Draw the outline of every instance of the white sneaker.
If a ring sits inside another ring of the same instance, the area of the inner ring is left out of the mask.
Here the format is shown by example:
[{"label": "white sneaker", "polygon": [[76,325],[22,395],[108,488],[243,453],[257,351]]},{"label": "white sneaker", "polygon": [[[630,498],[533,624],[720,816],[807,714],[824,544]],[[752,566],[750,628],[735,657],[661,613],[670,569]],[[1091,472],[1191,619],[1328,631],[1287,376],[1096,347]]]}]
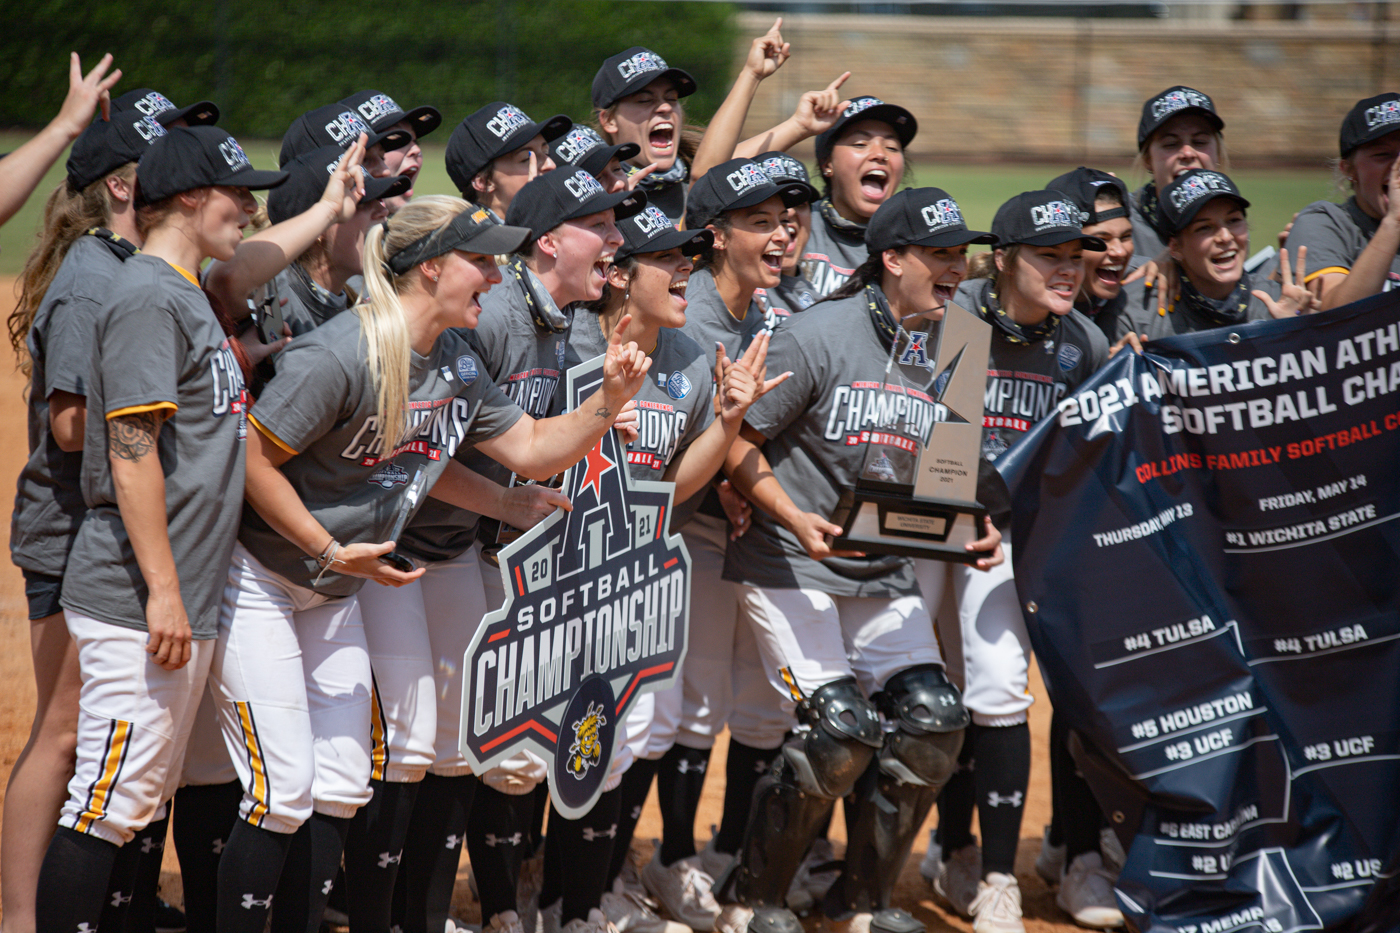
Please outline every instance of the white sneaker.
[{"label": "white sneaker", "polygon": [[1099,929],[1108,929],[1123,925],[1125,919],[1117,906],[1113,891],[1114,875],[1104,868],[1100,852],[1088,852],[1075,857],[1061,881],[1056,903],[1081,926]]},{"label": "white sneaker", "polygon": [[754,910],[739,904],[726,904],[721,909],[720,916],[716,919],[714,928],[717,933],[746,933],[749,923],[753,919]]},{"label": "white sneaker", "polygon": [[562,897],[553,903],[540,909],[540,927],[541,933],[560,933],[562,922]]},{"label": "white sneaker", "polygon": [[974,933],[1026,933],[1022,920],[1021,895],[1018,883],[1014,876],[993,872],[979,882],[976,896],[971,905]]},{"label": "white sneaker", "polygon": [[699,867],[699,856],[679,860],[668,867],[660,862],[659,841],[654,844],[657,853],[640,872],[641,880],[648,892],[658,900],[671,917],[697,931],[713,931],[721,910],[712,893],[714,879]]},{"label": "white sneaker", "polygon": [[735,858],[734,854],[722,853],[715,848],[714,835],[717,830],[712,826],[712,837],[701,850],[698,854],[699,867],[713,879],[719,879]]},{"label": "white sneaker", "polygon": [[575,919],[568,922],[562,929],[562,933],[617,933],[616,929],[609,921],[606,915],[598,908],[591,908],[587,919]]},{"label": "white sneaker", "polygon": [[948,860],[941,862],[938,873],[933,880],[933,890],[948,903],[956,913],[967,919],[973,919],[973,904],[980,891],[981,865],[981,848],[974,844],[954,851]]},{"label": "white sneaker", "polygon": [[1106,827],[1101,830],[1100,837],[1100,850],[1105,868],[1116,877],[1121,872],[1126,861],[1126,854],[1116,833],[1113,829]]},{"label": "white sneaker", "polygon": [[608,919],[620,933],[690,933],[690,928],[680,923],[664,919],[658,916],[646,899],[635,897],[615,890],[603,893],[601,904],[602,909]]},{"label": "white sneaker", "polygon": [[942,858],[941,846],[936,840],[936,829],[930,829],[928,846],[925,854],[920,863],[919,869],[921,876],[931,883],[936,879],[941,868]]},{"label": "white sneaker", "polygon": [[1052,885],[1059,883],[1065,865],[1066,851],[1066,845],[1053,846],[1049,841],[1051,827],[1047,824],[1044,828],[1041,850],[1035,862],[1035,869],[1037,873],[1047,884]]},{"label": "white sneaker", "polygon": [[445,921],[444,933],[482,933],[482,929],[480,925],[474,924],[470,924],[455,918],[450,917]]},{"label": "white sneaker", "polygon": [[504,911],[492,916],[484,928],[484,933],[523,933],[523,928],[518,914],[514,911]]},{"label": "white sneaker", "polygon": [[807,913],[821,901],[840,874],[841,864],[837,862],[834,848],[828,839],[819,837],[812,844],[797,871],[786,895],[787,906],[800,915]]}]

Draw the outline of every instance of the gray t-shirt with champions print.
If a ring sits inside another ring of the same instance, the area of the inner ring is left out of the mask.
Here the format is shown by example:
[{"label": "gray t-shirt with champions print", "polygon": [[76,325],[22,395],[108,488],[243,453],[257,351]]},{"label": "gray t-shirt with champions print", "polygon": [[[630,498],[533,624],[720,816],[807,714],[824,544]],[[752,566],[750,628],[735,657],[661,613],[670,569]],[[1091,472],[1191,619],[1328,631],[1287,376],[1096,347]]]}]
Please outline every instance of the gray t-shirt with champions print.
[{"label": "gray t-shirt with champions print", "polygon": [[[332,537],[345,544],[385,541],[406,502],[405,494],[420,468],[426,475],[420,502],[460,448],[504,434],[523,414],[487,377],[466,341],[452,330],[442,333],[427,356],[411,353],[408,430],[396,443],[381,436],[376,391],[366,360],[359,314],[341,314],[289,346],[277,377],[268,384],[250,414],[255,423],[287,449],[298,452],[280,468],[307,508]],[[314,559],[276,532],[250,506],[245,509],[238,539],[258,560],[293,583],[332,597],[353,595],[365,581],[329,571],[315,584],[319,572]]]},{"label": "gray t-shirt with champions print", "polygon": [[[769,373],[792,371],[794,375],[759,399],[748,411],[746,422],[769,440],[761,448],[781,486],[799,509],[830,518],[844,489],[854,486],[864,468],[870,431],[878,430],[905,435],[906,418],[929,428],[939,415],[932,399],[909,396],[903,414],[893,420],[887,417],[894,407],[885,403],[885,375],[890,353],[870,317],[863,292],[846,300],[822,302],[782,323],[770,343],[767,365]],[[757,587],[782,589],[813,588],[832,595],[883,598],[919,593],[910,559],[886,555],[813,561],[789,530],[755,507],[751,530],[728,545],[723,578]]]},{"label": "gray t-shirt with champions print", "polygon": [[813,205],[811,233],[800,261],[800,266],[805,277],[818,295],[828,296],[841,287],[869,256],[864,240],[864,226],[857,229],[839,229],[831,224],[824,215],[823,206],[830,201],[826,199]]},{"label": "gray t-shirt with champions print", "polygon": [[[1349,272],[1378,229],[1379,223],[1361,210],[1353,197],[1343,204],[1321,201],[1310,204],[1298,214],[1287,241],[1290,261],[1296,263],[1297,249],[1307,246],[1306,268],[1309,276],[1325,271],[1338,272],[1345,270]],[[1400,289],[1400,251],[1392,259],[1382,291]]]},{"label": "gray t-shirt with champions print", "polygon": [[94,351],[85,388],[87,411],[82,478],[83,497],[89,509],[71,549],[61,601],[64,608],[124,627],[144,630],[147,592],[119,509],[108,456],[107,415],[174,407],[156,438],[164,478],[168,533],[188,622],[196,640],[213,638],[242,505],[245,463],[246,397],[241,370],[202,290],[163,259],[139,254],[127,260],[113,282],[111,297],[98,316]]}]

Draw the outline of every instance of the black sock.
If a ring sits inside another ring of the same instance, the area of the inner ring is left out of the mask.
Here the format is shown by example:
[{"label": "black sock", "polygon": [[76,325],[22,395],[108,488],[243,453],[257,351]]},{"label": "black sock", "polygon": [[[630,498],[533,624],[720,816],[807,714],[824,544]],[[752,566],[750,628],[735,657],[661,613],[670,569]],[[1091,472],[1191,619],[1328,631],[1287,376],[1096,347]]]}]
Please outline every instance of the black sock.
[{"label": "black sock", "polygon": [[947,861],[955,851],[973,843],[974,839],[971,832],[971,823],[976,801],[976,787],[974,780],[976,763],[973,757],[975,746],[974,736],[978,727],[970,724],[966,731],[957,769],[942,790],[937,802],[939,818],[935,837],[942,850],[942,861]]},{"label": "black sock", "polygon": [[607,879],[609,888],[620,873],[626,862],[635,830],[651,787],[653,778],[656,773],[659,760],[636,759],[624,774],[618,789],[620,793],[619,804],[618,833],[614,846]]},{"label": "black sock", "polygon": [[359,933],[388,933],[391,923],[393,892],[419,784],[371,780],[372,799],[351,819],[344,855],[351,926]]},{"label": "black sock", "polygon": [[42,864],[36,894],[36,929],[40,931],[96,931],[103,912],[104,897],[120,847],[96,837],[60,826],[56,828]]},{"label": "black sock", "polygon": [[527,840],[533,828],[535,802],[533,794],[517,795],[503,794],[476,778],[478,782],[472,802],[466,833],[469,854],[480,897],[483,926],[489,924],[490,918],[505,911],[517,911],[516,892],[522,860],[528,852]]},{"label": "black sock", "polygon": [[143,831],[138,831],[136,836],[118,849],[108,879],[99,927],[111,931],[120,931],[124,929],[133,898],[142,857]]},{"label": "black sock", "polygon": [[658,798],[663,824],[662,844],[659,856],[664,866],[668,866],[681,859],[695,855],[694,824],[704,785],[710,754],[710,749],[695,749],[674,743],[661,759],[657,772],[657,784]]},{"label": "black sock", "polygon": [[[276,889],[276,908],[272,911],[271,926],[273,933],[318,933],[328,898],[339,870],[350,819],[328,816],[314,811],[310,818],[292,837],[280,880]],[[226,933],[221,926],[219,933]]]},{"label": "black sock", "polygon": [[342,863],[336,873],[333,884],[327,898],[327,910],[333,909],[348,918],[350,908],[348,894],[348,886],[346,882],[343,858]]},{"label": "black sock", "polygon": [[133,843],[138,844],[139,854],[131,901],[127,909],[124,927],[125,933],[153,933],[155,912],[159,897],[159,885],[163,855],[170,822],[170,805],[168,801],[166,816],[150,824],[133,838]]},{"label": "black sock", "polygon": [[761,749],[744,745],[731,736],[727,754],[725,791],[721,823],[714,840],[715,850],[727,854],[737,853],[742,844],[751,811],[754,790],[759,780],[768,773],[781,748]]},{"label": "black sock", "polygon": [[544,879],[540,897],[540,905],[548,905],[562,898],[563,905],[561,927],[575,919],[587,920],[590,909],[598,908],[607,883],[613,845],[617,840],[621,787],[601,795],[592,810],[577,820],[564,819],[551,805],[548,835],[545,847]]},{"label": "black sock", "polygon": [[403,933],[436,933],[444,928],[448,915],[471,804],[478,782],[472,775],[445,777],[429,773],[420,785],[404,847],[395,890],[394,925],[401,927]]},{"label": "black sock", "polygon": [[236,780],[224,784],[212,785],[187,785],[178,790],[174,799],[173,838],[179,860],[188,933],[216,933],[218,874],[220,858],[236,822],[243,792],[241,783]]},{"label": "black sock", "polygon": [[217,933],[263,933],[277,890],[283,866],[294,836],[253,826],[240,818],[234,826],[218,863]]},{"label": "black sock", "polygon": [[1050,738],[1051,744],[1050,750],[1055,816],[1063,825],[1061,842],[1066,848],[1065,863],[1066,867],[1079,855],[1100,850],[1100,831],[1105,825],[1102,809],[1076,765],[1069,750],[1069,732],[1067,728],[1056,729],[1056,719],[1052,719]]},{"label": "black sock", "polygon": [[526,850],[527,855],[537,852],[544,838],[545,817],[550,808],[549,793],[547,783],[541,783],[534,788],[532,795],[534,804]]},{"label": "black sock", "polygon": [[979,823],[982,833],[982,863],[984,876],[992,872],[1014,875],[1014,864],[1029,778],[1031,744],[1028,724],[1024,722],[1010,727],[975,727],[975,781]]}]

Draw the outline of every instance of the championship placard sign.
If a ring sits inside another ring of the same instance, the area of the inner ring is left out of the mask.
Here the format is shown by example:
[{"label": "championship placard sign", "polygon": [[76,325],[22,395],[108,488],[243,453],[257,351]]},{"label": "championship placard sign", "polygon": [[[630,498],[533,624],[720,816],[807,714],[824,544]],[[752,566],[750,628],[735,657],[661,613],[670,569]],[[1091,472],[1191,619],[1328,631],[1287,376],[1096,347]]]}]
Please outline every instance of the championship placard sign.
[{"label": "championship placard sign", "polygon": [[[566,474],[562,489],[572,502],[573,512],[558,510],[498,553],[507,598],[503,608],[486,615],[465,655],[460,748],[478,775],[521,749],[530,748],[550,762],[549,790],[555,806],[564,817],[577,818],[588,812],[599,797],[623,735],[622,722],[640,695],[672,686],[687,648],[691,562],[680,536],[668,534],[674,484],[633,481],[628,472],[625,448],[612,429]],[[569,370],[567,389],[571,409],[592,394],[602,382],[602,356]]]}]

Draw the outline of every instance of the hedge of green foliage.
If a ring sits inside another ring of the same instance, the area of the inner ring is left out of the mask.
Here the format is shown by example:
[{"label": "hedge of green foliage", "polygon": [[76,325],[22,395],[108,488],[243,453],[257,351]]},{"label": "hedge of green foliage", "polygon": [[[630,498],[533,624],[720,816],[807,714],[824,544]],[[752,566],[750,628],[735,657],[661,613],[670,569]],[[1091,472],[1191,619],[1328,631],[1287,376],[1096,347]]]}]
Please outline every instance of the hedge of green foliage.
[{"label": "hedge of green foliage", "polygon": [[0,36],[0,126],[40,126],[52,118],[66,91],[67,52],[78,50],[86,67],[110,50],[125,75],[115,91],[151,86],[181,104],[210,98],[222,109],[221,125],[237,135],[278,138],[296,115],[368,87],[387,93],[406,108],[430,102],[442,111],[446,128],[493,99],[508,99],[538,119],[555,112],[587,117],[591,79],[604,58],[633,45],[644,45],[696,76],[700,89],[691,103],[697,116],[710,114],[728,89],[734,60],[734,8],[722,3],[607,0],[405,0],[386,5],[311,0],[27,0],[11,8]]}]

